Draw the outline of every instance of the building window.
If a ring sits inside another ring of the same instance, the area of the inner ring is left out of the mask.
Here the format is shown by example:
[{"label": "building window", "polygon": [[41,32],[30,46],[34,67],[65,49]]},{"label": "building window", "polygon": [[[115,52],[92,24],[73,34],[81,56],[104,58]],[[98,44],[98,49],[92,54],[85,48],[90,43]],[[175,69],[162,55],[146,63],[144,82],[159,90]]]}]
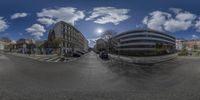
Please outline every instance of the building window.
[{"label": "building window", "polygon": [[65,33],[63,33],[63,37],[65,40],[66,36]]},{"label": "building window", "polygon": [[63,42],[63,47],[65,47],[65,42]]}]

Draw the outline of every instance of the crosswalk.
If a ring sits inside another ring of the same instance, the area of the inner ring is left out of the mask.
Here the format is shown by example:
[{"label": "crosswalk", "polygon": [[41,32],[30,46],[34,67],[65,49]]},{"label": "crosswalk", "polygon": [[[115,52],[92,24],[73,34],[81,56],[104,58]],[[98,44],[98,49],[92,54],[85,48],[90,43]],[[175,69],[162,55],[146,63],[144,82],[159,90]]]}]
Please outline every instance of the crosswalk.
[{"label": "crosswalk", "polygon": [[59,56],[29,56],[31,57],[27,57],[29,58],[40,61],[49,62],[57,62],[61,61],[61,57]]},{"label": "crosswalk", "polygon": [[66,57],[68,58],[56,55],[31,55],[19,54],[15,53],[14,55],[14,53],[11,55],[23,57],[35,60],[43,62],[56,62],[54,63],[59,62],[66,62],[71,61],[76,59],[72,57]]},{"label": "crosswalk", "polygon": [[0,55],[0,60],[8,60],[8,59],[5,55],[1,54]]},{"label": "crosswalk", "polygon": [[30,56],[27,58],[33,59],[38,61],[47,62],[67,62],[72,60],[76,58],[68,58],[70,57],[66,58],[61,56]]}]

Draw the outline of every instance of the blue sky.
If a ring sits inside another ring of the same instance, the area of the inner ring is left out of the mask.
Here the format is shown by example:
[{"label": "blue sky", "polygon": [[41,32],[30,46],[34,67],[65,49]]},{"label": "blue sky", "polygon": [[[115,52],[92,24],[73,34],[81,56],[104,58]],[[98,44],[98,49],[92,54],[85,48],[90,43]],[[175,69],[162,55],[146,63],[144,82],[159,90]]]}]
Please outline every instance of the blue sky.
[{"label": "blue sky", "polygon": [[198,0],[0,0],[0,37],[9,37],[12,39],[16,40],[20,38],[28,38],[43,39],[41,40],[47,39],[48,34],[48,30],[52,27],[53,24],[61,20],[65,21],[72,24],[85,35],[86,38],[91,39],[95,39],[101,34],[96,31],[99,30],[106,30],[111,29],[116,31],[120,33],[121,32],[143,27],[146,28],[150,28],[166,32],[178,38],[190,39],[199,38],[200,36],[200,11],[199,7],[200,1]]}]

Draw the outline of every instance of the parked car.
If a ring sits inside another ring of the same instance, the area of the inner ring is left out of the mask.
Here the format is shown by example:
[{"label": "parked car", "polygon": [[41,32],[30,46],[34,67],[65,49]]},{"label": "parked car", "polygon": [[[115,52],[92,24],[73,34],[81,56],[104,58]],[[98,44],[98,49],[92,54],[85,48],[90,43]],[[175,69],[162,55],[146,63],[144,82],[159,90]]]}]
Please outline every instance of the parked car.
[{"label": "parked car", "polygon": [[83,54],[77,53],[79,52],[74,52],[73,55],[73,57],[79,57]]},{"label": "parked car", "polygon": [[106,51],[102,51],[99,53],[99,57],[103,59],[108,59],[108,53]]},{"label": "parked car", "polygon": [[84,53],[80,51],[77,51],[79,54],[84,55]]},{"label": "parked car", "polygon": [[96,54],[99,54],[101,52],[97,51],[96,50]]}]

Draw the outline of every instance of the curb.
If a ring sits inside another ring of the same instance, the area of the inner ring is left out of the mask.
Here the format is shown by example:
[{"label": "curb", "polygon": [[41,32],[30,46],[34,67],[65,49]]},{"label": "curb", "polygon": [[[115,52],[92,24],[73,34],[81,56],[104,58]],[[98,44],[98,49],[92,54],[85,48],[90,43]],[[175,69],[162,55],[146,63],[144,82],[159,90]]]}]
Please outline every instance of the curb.
[{"label": "curb", "polygon": [[173,54],[161,56],[147,57],[126,57],[122,56],[118,57],[115,55],[113,55],[109,54],[110,57],[116,60],[120,60],[125,62],[130,63],[142,65],[152,65],[158,63],[165,62],[176,58],[177,56],[177,54]]},{"label": "curb", "polygon": [[[21,54],[17,55],[10,53],[5,53],[5,54],[14,56],[26,58],[40,62],[53,63],[65,63],[78,60],[79,59],[83,57],[89,53],[87,53],[85,54],[80,57],[75,58],[75,57],[68,60],[66,60],[68,58],[65,58],[65,60],[64,61],[60,61],[60,57],[58,61],[50,61],[35,59],[31,57],[35,57],[33,55],[29,56],[30,55],[25,55]],[[0,53],[0,55],[1,55],[1,54]],[[37,56],[37,55],[36,54],[36,56]],[[39,55],[38,54],[38,56],[39,56]],[[42,57],[42,56],[41,55],[41,57]],[[54,56],[53,55],[53,57],[54,57]]]}]

